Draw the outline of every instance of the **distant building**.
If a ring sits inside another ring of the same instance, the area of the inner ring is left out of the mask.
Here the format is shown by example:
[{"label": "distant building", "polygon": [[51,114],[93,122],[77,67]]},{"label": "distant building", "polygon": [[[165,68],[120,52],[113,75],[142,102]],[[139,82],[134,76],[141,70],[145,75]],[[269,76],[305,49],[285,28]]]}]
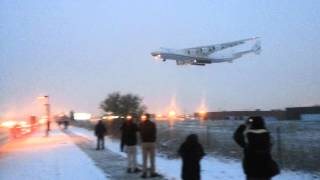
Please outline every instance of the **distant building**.
[{"label": "distant building", "polygon": [[[229,111],[211,112],[207,112],[207,119],[214,120],[244,120],[249,117],[252,116],[261,116],[265,118],[263,119],[270,120],[299,120],[310,121],[319,120],[320,122],[320,106],[312,106],[308,107],[293,107],[287,108],[284,110],[273,110],[265,111],[257,109],[258,110],[250,111]],[[200,113],[195,113],[195,117],[200,117]]]},{"label": "distant building", "polygon": [[[207,115],[208,119],[213,120],[243,120],[251,116],[262,116],[266,119],[273,120],[283,120],[286,118],[286,114],[284,110],[274,110],[266,111],[257,110],[253,111],[230,111],[212,112],[208,112]],[[196,112],[195,116],[199,116]]]},{"label": "distant building", "polygon": [[286,116],[288,120],[306,120],[304,121],[313,120],[319,120],[320,122],[320,106],[312,106],[310,107],[292,107],[286,108]]}]

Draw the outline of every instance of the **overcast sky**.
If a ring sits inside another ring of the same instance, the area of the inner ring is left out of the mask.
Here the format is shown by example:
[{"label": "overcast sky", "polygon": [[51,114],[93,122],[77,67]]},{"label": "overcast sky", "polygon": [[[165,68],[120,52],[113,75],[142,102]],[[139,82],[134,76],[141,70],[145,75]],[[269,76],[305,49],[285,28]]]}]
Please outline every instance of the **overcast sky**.
[{"label": "overcast sky", "polygon": [[[209,110],[275,109],[290,106],[303,106],[320,104],[320,53],[319,49],[320,39],[320,0],[310,0],[271,0],[247,1],[229,0],[225,1],[209,0],[188,1],[184,0],[123,1],[97,0],[0,0],[0,116],[34,114],[42,110],[41,102],[36,100],[37,95],[50,94],[53,111],[59,112],[72,110],[99,114],[98,104],[111,92],[134,93],[142,96],[150,112],[160,113],[166,111],[173,97],[181,112],[193,112],[199,107],[202,101],[206,101]],[[259,56],[248,55],[232,63],[211,64],[204,67],[194,66],[180,67],[172,61],[163,63],[154,61],[149,53],[161,47],[183,48],[231,41],[256,36],[261,37],[263,51]]]}]

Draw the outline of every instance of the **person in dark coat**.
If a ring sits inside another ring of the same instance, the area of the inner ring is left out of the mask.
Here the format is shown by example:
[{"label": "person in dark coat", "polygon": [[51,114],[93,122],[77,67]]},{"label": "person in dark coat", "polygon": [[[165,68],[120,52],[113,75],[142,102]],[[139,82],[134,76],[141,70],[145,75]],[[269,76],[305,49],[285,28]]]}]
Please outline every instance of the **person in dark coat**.
[{"label": "person in dark coat", "polygon": [[200,161],[203,157],[205,154],[202,146],[198,141],[198,137],[196,134],[192,134],[187,137],[185,142],[181,145],[178,151],[178,153],[182,158],[182,172],[181,176],[183,180],[199,180],[201,179],[200,174],[201,169],[200,166]]},{"label": "person in dark coat", "polygon": [[129,173],[134,172],[140,172],[140,171],[137,167],[137,147],[136,149],[137,141],[137,137],[138,127],[136,123],[134,121],[133,123],[133,118],[132,116],[128,116],[127,115],[126,120],[123,124],[120,129],[122,133],[121,136],[121,145],[125,146],[127,154],[128,164],[127,172]]},{"label": "person in dark coat", "polygon": [[245,124],[240,125],[237,129],[234,134],[234,140],[244,149],[243,168],[246,175],[247,180],[271,180],[272,177],[280,173],[279,168],[275,161],[272,159],[271,152],[271,148],[270,135],[265,126],[263,118],[259,116],[254,117],[249,117]]},{"label": "person in dark coat", "polygon": [[105,148],[104,141],[104,137],[107,133],[107,129],[105,125],[102,120],[99,120],[96,126],[95,127],[94,131],[97,138],[97,146],[96,150],[104,149]]},{"label": "person in dark coat", "polygon": [[147,163],[148,159],[150,160],[151,168],[151,177],[155,177],[160,176],[156,171],[155,161],[156,145],[156,133],[157,131],[156,124],[150,120],[150,114],[146,114],[141,117],[142,122],[141,122],[139,127],[140,135],[142,143],[141,142],[143,157],[143,171],[142,178],[146,178],[147,176]]},{"label": "person in dark coat", "polygon": [[63,125],[64,125],[64,129],[67,129],[69,124],[69,118],[65,115],[63,115],[60,120]]}]

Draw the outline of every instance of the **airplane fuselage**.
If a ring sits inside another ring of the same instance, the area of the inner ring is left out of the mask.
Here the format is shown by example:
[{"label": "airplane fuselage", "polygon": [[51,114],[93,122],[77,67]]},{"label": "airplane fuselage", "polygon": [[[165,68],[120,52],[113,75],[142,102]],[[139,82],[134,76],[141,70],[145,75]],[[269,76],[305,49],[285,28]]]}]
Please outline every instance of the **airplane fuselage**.
[{"label": "airplane fuselage", "polygon": [[184,61],[186,65],[187,64],[191,64],[195,65],[204,64],[219,63],[224,62],[230,60],[226,58],[224,59],[219,59],[213,58],[206,56],[198,56],[190,55],[179,53],[173,53],[167,52],[156,51],[151,53],[151,54],[155,59],[164,60],[162,61],[171,60],[175,60],[178,62],[176,63],[181,63],[177,65],[182,65],[182,63],[180,61]]}]

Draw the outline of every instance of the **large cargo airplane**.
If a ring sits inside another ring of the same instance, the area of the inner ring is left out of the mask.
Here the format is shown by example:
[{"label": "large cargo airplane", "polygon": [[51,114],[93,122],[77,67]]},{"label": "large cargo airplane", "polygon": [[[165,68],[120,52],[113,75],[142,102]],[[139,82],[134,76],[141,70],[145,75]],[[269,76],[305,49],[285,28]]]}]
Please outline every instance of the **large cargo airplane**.
[{"label": "large cargo airplane", "polygon": [[[176,50],[177,49],[162,49],[159,51],[155,51],[150,54],[156,59],[165,61],[168,60],[175,60],[177,65],[200,65],[204,66],[204,65],[213,63],[230,62],[241,57],[246,54],[251,53],[259,54],[261,51],[261,47],[259,37],[251,38],[236,41],[232,42],[218,44],[205,46],[196,47]],[[254,45],[248,50],[241,51],[230,54],[232,55],[221,57],[215,57],[213,56],[216,52],[237,46],[248,42],[251,41],[255,41]]]}]

